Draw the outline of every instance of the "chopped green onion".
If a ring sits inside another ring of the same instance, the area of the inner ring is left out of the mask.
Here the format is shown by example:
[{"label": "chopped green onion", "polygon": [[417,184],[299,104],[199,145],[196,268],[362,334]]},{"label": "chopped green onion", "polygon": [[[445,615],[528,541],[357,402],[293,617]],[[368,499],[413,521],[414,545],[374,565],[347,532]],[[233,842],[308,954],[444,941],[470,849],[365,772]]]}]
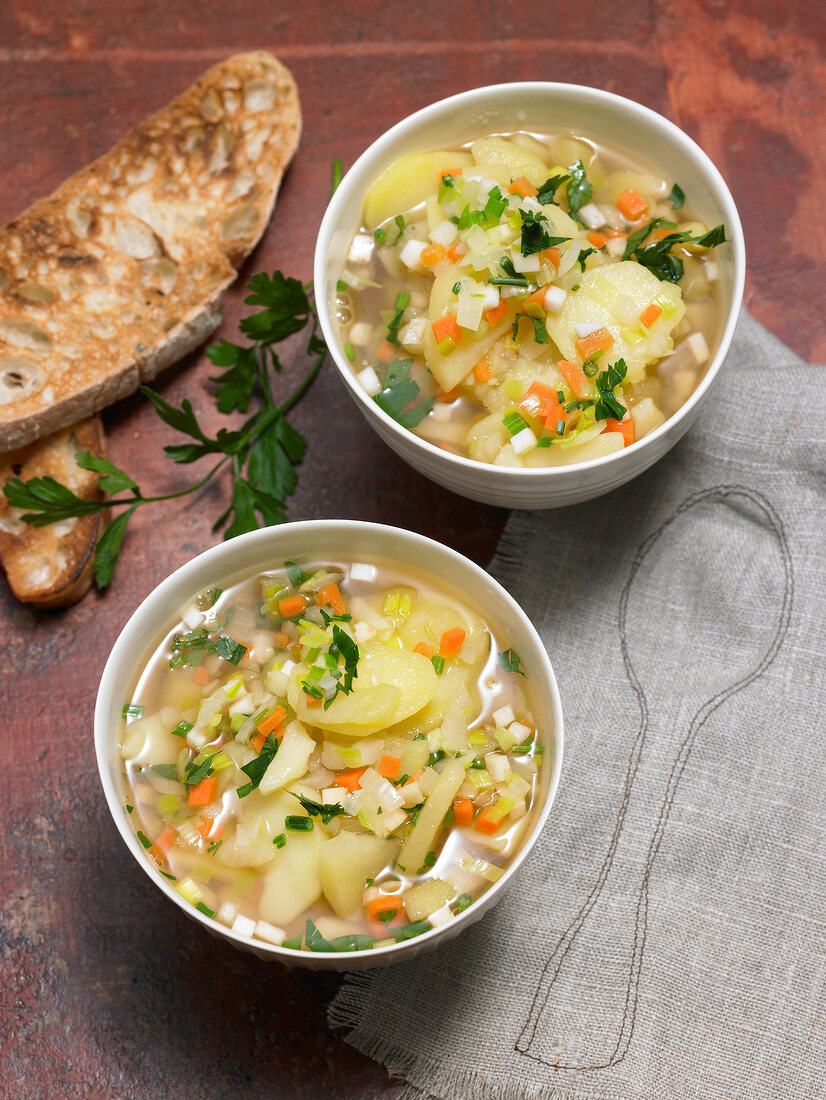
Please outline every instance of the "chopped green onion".
[{"label": "chopped green onion", "polygon": [[503,419],[503,425],[512,437],[529,425],[516,410],[512,410],[507,413]]},{"label": "chopped green onion", "polygon": [[122,708],[122,717],[139,719],[143,716],[145,708],[143,705],[133,704],[125,704]]},{"label": "chopped green onion", "polygon": [[443,673],[445,665],[445,659],[442,655],[434,654],[431,659],[432,664],[437,674],[440,675]]},{"label": "chopped green onion", "polygon": [[300,950],[302,945],[302,939],[301,935],[299,935],[283,941],[281,947],[293,950]]},{"label": "chopped green onion", "polygon": [[342,279],[337,280],[336,288],[339,293],[345,292],[349,289],[347,285]]},{"label": "chopped green onion", "polygon": [[457,294],[461,291],[461,281],[457,281],[452,288],[452,293]]},{"label": "chopped green onion", "polygon": [[346,358],[351,362],[355,360],[355,351],[352,343],[348,343],[344,345],[344,350]]},{"label": "chopped green onion", "polygon": [[175,888],[184,899],[188,901],[194,906],[198,904],[202,898],[202,892],[200,888],[190,877],[178,883]]},{"label": "chopped green onion", "polygon": [[152,847],[152,842],[142,831],[138,830],[136,834],[138,839],[144,848],[148,849]]},{"label": "chopped green onion", "polygon": [[434,866],[436,862],[436,855],[434,851],[429,851],[426,856],[424,862],[426,867],[430,868]]},{"label": "chopped green onion", "polygon": [[125,804],[125,808],[128,814],[130,814],[133,812],[134,808],[133,806],[129,804]]},{"label": "chopped green onion", "polygon": [[389,930],[397,942],[406,940],[422,934],[430,930],[432,926],[425,920],[420,920],[397,928]]},{"label": "chopped green onion", "polygon": [[309,832],[313,830],[313,823],[311,818],[298,815],[288,815],[285,819],[285,826],[288,830]]},{"label": "chopped green onion", "polygon": [[411,299],[411,294],[408,292],[401,292],[397,294],[394,305],[394,310],[405,310],[410,303]]},{"label": "chopped green onion", "polygon": [[471,905],[473,900],[470,894],[466,893],[462,893],[456,900],[454,904],[454,912],[458,914],[466,910]]},{"label": "chopped green onion", "polygon": [[203,902],[199,901],[195,906],[195,908],[210,918],[214,918],[216,912],[210,908]]},{"label": "chopped green onion", "polygon": [[278,835],[273,838],[273,844],[279,849],[283,848],[286,843],[286,837],[283,833]]}]

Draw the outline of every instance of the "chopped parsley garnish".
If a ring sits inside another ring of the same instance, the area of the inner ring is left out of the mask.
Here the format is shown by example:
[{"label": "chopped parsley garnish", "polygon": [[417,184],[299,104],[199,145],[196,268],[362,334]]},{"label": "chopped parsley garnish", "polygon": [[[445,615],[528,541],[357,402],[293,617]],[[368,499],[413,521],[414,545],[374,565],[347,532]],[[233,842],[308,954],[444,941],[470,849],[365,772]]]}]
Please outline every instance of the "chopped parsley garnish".
[{"label": "chopped parsley garnish", "polygon": [[681,259],[671,254],[671,248],[678,244],[693,243],[705,248],[712,248],[727,241],[725,227],[721,224],[696,237],[684,231],[673,232],[649,245],[642,244],[652,229],[658,226],[672,227],[676,224],[658,217],[630,236],[623,254],[623,259],[633,258],[643,266],[647,268],[662,281],[678,283],[684,273],[684,265]]},{"label": "chopped parsley garnish", "polygon": [[183,780],[183,786],[187,788],[194,787],[213,772],[213,758],[211,754],[204,758],[200,764],[196,764],[192,761],[188,762],[185,767],[185,774]]},{"label": "chopped parsley garnish", "polygon": [[143,716],[145,709],[144,705],[132,704],[125,704],[122,708],[122,717],[139,719]]},{"label": "chopped parsley garnish", "polygon": [[519,210],[522,223],[520,248],[523,256],[537,254],[545,249],[561,244],[569,240],[571,238],[551,236],[548,231],[550,227],[544,213],[523,209]]},{"label": "chopped parsley garnish", "polygon": [[389,924],[398,914],[402,906],[401,900],[399,900],[398,907],[395,909],[388,909],[379,913],[378,918],[381,923],[385,925]]},{"label": "chopped parsley garnish", "polygon": [[302,937],[301,935],[284,940],[281,947],[293,950],[300,950],[302,945]]},{"label": "chopped parsley garnish", "polygon": [[384,244],[386,237],[386,230],[380,227],[375,229],[374,233],[374,237],[377,243]]},{"label": "chopped parsley garnish", "polygon": [[346,812],[341,804],[324,804],[316,802],[304,796],[294,792],[290,792],[293,796],[297,798],[303,807],[311,817],[319,816],[322,820],[323,824],[327,825],[333,818]]},{"label": "chopped parsley garnish", "polygon": [[136,834],[138,839],[144,848],[148,849],[152,847],[152,842],[141,830],[137,830]]},{"label": "chopped parsley garnish", "polygon": [[555,194],[558,188],[569,180],[571,176],[567,173],[554,175],[548,178],[539,188],[536,198],[541,205],[555,204]]},{"label": "chopped parsley garnish", "polygon": [[247,650],[246,646],[227,636],[221,636],[214,642],[214,651],[218,656],[232,664],[237,665],[243,657]]},{"label": "chopped parsley garnish", "polygon": [[513,754],[520,755],[528,754],[531,750],[534,739],[534,734],[530,734],[523,742],[515,746],[510,750]]},{"label": "chopped parsley garnish", "polygon": [[238,796],[242,798],[257,789],[269,765],[277,754],[279,743],[272,731],[267,737],[258,756],[242,767],[242,771],[249,777],[249,781],[236,789]]},{"label": "chopped parsley garnish", "polygon": [[334,624],[332,628],[332,641],[328,651],[335,659],[340,655],[344,661],[344,672],[342,678],[337,681],[335,694],[324,703],[324,710],[328,709],[338,694],[350,694],[352,690],[353,680],[358,677],[357,665],[359,658],[359,649],[355,641],[340,627]]},{"label": "chopped parsley garnish", "polygon": [[436,853],[433,851],[429,851],[426,856],[424,862],[426,867],[430,868],[434,866],[436,862]]},{"label": "chopped parsley garnish", "polygon": [[217,840],[208,845],[207,850],[207,854],[215,854],[218,850],[223,842],[222,840]]},{"label": "chopped parsley garnish", "polygon": [[416,403],[420,390],[419,384],[408,376],[413,363],[413,359],[406,359],[390,365],[385,373],[383,389],[372,398],[378,406],[403,427],[414,428],[429,414],[435,402],[435,397]]},{"label": "chopped parsley garnish", "polygon": [[521,659],[516,650],[512,648],[510,648],[498,653],[498,663],[504,670],[515,673],[527,678],[522,665]]},{"label": "chopped parsley garnish", "polygon": [[422,934],[431,930],[431,926],[429,922],[425,920],[420,920],[400,927],[395,929],[389,929],[392,936],[398,941],[403,941]]},{"label": "chopped parsley garnish", "polygon": [[462,893],[456,900],[454,904],[454,912],[458,914],[466,910],[471,905],[473,900],[470,894],[466,893]]},{"label": "chopped parsley garnish", "polygon": [[685,201],[685,194],[680,186],[675,182],[667,199],[670,202],[673,209],[682,209]]},{"label": "chopped parsley garnish", "polygon": [[532,324],[534,331],[534,338],[537,344],[548,344],[548,335],[545,323],[543,319],[527,314],[527,318]]},{"label": "chopped parsley garnish", "polygon": [[288,815],[285,819],[285,827],[290,830],[308,832],[313,830],[313,823],[311,818],[298,815]]},{"label": "chopped parsley garnish", "polygon": [[176,765],[172,764],[154,764],[149,766],[150,770],[155,774],[164,778],[178,782],[178,774]]},{"label": "chopped parsley garnish", "polygon": [[583,273],[585,270],[585,261],[589,255],[596,251],[594,248],[591,247],[581,250],[578,256],[577,260]]},{"label": "chopped parsley garnish", "polygon": [[298,590],[313,574],[305,572],[297,563],[290,561],[285,561],[284,567],[291,585],[294,589]]},{"label": "chopped parsley garnish", "polygon": [[227,636],[220,636],[214,640],[209,636],[209,632],[205,627],[182,634],[174,634],[172,642],[172,656],[169,662],[169,668],[190,667],[198,666],[207,655],[216,654],[233,665],[237,665],[246,652],[246,646]]},{"label": "chopped parsley garnish", "polygon": [[624,380],[627,370],[624,359],[620,358],[596,377],[595,384],[600,399],[595,403],[595,419],[599,421],[609,419],[622,420],[627,410],[625,406],[619,402],[614,393],[615,388]]},{"label": "chopped parsley garnish", "polygon": [[583,206],[590,202],[592,195],[592,188],[587,176],[583,163],[580,159],[573,165],[569,167],[570,178],[567,187],[567,197],[569,210],[573,215]]},{"label": "chopped parsley garnish", "polygon": [[452,289],[452,293],[458,295],[461,290],[461,281],[459,280],[453,285]]},{"label": "chopped parsley garnish", "polygon": [[128,814],[132,813],[134,809],[134,806],[130,804],[125,804],[125,808]]}]

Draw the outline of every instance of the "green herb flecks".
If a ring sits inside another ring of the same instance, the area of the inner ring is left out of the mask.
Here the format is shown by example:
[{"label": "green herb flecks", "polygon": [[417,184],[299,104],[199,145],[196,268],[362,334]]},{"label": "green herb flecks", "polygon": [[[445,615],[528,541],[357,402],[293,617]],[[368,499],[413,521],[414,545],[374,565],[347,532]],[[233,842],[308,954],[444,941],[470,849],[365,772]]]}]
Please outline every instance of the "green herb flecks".
[{"label": "green herb flecks", "polygon": [[541,205],[555,204],[555,195],[558,188],[568,181],[572,177],[567,173],[554,175],[548,178],[539,188],[536,198]]},{"label": "green herb flecks", "polygon": [[595,384],[599,397],[595,405],[595,419],[599,421],[609,419],[622,420],[627,410],[616,397],[614,390],[625,379],[627,368],[624,359],[620,358],[612,365],[597,375]]},{"label": "green herb flecks", "polygon": [[591,201],[592,193],[592,188],[584,167],[583,162],[580,160],[569,167],[570,178],[567,187],[567,197],[570,214],[575,214],[581,207],[586,205]]},{"label": "green herb flecks", "polygon": [[122,717],[126,719],[127,718],[140,719],[143,715],[145,709],[143,705],[135,704],[125,704],[122,708]]},{"label": "green herb flecks", "polygon": [[510,648],[498,653],[498,663],[504,670],[515,673],[527,678],[527,674],[524,671],[520,657],[514,648]]},{"label": "green herb flecks", "polygon": [[387,369],[382,390],[372,398],[378,406],[401,425],[407,428],[415,428],[433,408],[435,398],[416,402],[421,389],[416,381],[408,377],[413,363],[411,358],[391,364]]},{"label": "green herb flecks", "polygon": [[311,818],[298,815],[288,815],[285,819],[285,827],[289,830],[303,832],[308,832],[313,830],[313,823]]},{"label": "green herb flecks", "polygon": [[249,782],[235,789],[239,798],[243,798],[259,787],[261,781],[268,767],[278,752],[279,743],[273,731],[267,737],[258,756],[242,767],[242,771],[249,777]]},{"label": "green herb flecks", "polygon": [[670,193],[667,198],[673,209],[681,209],[684,207],[685,199],[685,194],[681,187],[675,182]]},{"label": "green herb flecks", "polygon": [[520,249],[523,256],[537,254],[546,249],[567,242],[571,238],[552,236],[549,231],[549,224],[544,214],[521,208],[519,212],[522,223]]},{"label": "green herb flecks", "polygon": [[346,812],[341,804],[324,804],[316,802],[304,796],[291,791],[290,793],[296,798],[311,817],[317,816],[321,818],[323,824],[327,826],[333,818]]},{"label": "green herb flecks", "polygon": [[186,788],[192,788],[213,773],[214,770],[212,754],[206,756],[198,765],[193,761],[189,761],[186,765],[184,771],[183,786]]},{"label": "green herb flecks", "polygon": [[[246,651],[246,646],[225,635],[213,639],[205,627],[182,634],[174,634],[172,642],[172,656],[169,662],[169,668],[193,667],[199,664],[207,656],[216,654],[229,663],[237,666]],[[187,730],[175,735],[185,736]],[[186,723],[182,723],[175,729],[179,729]]]}]

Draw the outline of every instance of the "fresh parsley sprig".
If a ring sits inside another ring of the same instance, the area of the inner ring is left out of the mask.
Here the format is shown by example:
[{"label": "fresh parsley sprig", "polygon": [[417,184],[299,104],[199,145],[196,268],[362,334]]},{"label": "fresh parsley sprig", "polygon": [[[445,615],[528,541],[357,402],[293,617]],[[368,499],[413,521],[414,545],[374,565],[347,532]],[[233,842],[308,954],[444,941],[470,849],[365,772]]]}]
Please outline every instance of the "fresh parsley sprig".
[{"label": "fresh parsley sprig", "polygon": [[[125,471],[88,451],[75,455],[79,467],[99,473],[100,490],[111,495],[106,500],[85,500],[51,476],[9,480],[2,489],[12,507],[22,510],[22,521],[39,527],[73,518],[123,508],[97,542],[94,564],[96,586],[106,588],[112,579],[128,524],[138,507],[175,499],[197,492],[227,465],[232,471],[233,485],[230,505],[214,523],[213,531],[225,526],[226,539],[263,525],[279,524],[286,520],[286,499],[294,493],[298,478],[296,469],[307,449],[306,439],[287,421],[288,414],[309,389],[321,368],[326,352],[308,290],[300,281],[276,271],[271,275],[260,273],[251,278],[245,303],[258,309],[240,322],[241,332],[253,342],[245,346],[223,340],[207,349],[207,357],[222,371],[214,378],[216,407],[222,414],[246,413],[255,398],[258,407],[239,427],[220,427],[213,436],[203,428],[188,398],[177,408],[147,386],[140,388],[165,423],[189,438],[187,442],[165,446],[166,457],[183,466],[212,455],[219,459],[203,477],[177,492],[147,496]],[[273,383],[283,367],[274,346],[308,327],[307,353],[312,363],[298,387],[283,400],[276,399]]]}]

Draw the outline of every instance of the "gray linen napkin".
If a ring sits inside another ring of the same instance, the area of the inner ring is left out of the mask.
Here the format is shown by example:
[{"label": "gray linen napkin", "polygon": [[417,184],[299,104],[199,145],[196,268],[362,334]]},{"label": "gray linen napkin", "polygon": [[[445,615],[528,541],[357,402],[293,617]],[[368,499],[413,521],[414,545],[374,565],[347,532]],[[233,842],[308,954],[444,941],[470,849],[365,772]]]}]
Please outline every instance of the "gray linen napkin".
[{"label": "gray linen napkin", "polygon": [[561,511],[513,514],[490,569],[532,616],[555,665],[566,715],[566,747],[560,791],[544,835],[498,907],[463,936],[429,955],[375,973],[349,975],[329,1010],[330,1024],[349,1028],[348,1041],[407,1081],[409,1096],[503,1100],[713,1100],[826,1097],[826,744],[823,665],[826,612],[822,368],[810,367],[744,314],[728,359],[701,418],[671,453],[640,478],[605,498]]}]

